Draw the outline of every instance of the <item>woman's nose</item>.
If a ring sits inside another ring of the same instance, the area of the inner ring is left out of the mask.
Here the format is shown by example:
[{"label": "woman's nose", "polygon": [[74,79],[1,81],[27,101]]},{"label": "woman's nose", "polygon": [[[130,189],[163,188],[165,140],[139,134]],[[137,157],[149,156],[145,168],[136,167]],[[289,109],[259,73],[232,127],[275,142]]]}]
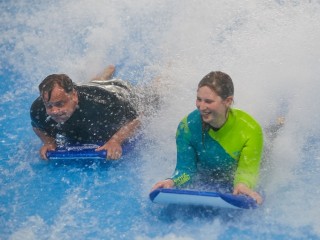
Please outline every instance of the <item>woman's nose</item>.
[{"label": "woman's nose", "polygon": [[198,105],[199,110],[203,110],[206,109],[206,104],[203,102],[199,102]]}]

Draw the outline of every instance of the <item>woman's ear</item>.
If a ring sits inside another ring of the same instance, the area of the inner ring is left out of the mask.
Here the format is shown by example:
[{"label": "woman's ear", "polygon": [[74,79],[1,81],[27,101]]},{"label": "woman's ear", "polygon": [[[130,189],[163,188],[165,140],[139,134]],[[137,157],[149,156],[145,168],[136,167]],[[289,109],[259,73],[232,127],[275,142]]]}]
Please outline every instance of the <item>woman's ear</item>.
[{"label": "woman's ear", "polygon": [[224,100],[226,104],[227,107],[229,108],[232,104],[234,99],[233,96],[230,96],[228,97]]}]

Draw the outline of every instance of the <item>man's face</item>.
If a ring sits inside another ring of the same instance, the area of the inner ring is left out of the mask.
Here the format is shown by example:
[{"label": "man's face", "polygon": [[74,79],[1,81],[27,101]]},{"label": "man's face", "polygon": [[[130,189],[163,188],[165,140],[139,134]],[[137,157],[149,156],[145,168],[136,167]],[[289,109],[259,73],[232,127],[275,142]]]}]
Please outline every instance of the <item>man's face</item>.
[{"label": "man's face", "polygon": [[49,100],[49,97],[48,92],[44,92],[43,95],[43,100],[46,110],[47,114],[55,121],[59,123],[62,123],[67,121],[71,116],[74,112],[78,104],[78,96],[76,91],[74,89],[72,92],[68,93],[65,92],[64,89],[57,85],[55,85],[51,93],[51,96]]}]

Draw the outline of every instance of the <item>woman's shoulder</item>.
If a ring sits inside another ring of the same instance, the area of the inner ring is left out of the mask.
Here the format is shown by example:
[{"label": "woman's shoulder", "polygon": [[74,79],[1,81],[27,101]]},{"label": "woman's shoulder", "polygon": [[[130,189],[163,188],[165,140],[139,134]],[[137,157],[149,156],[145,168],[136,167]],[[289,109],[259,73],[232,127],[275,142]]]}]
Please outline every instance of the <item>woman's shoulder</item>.
[{"label": "woman's shoulder", "polygon": [[194,110],[186,115],[182,118],[179,124],[179,128],[184,128],[192,129],[200,125],[200,126],[202,125],[201,116],[198,110]]},{"label": "woman's shoulder", "polygon": [[198,110],[195,110],[185,116],[183,118],[180,122],[177,129],[176,137],[180,139],[187,139],[191,140],[192,139],[200,134],[201,137],[202,129],[202,125],[201,116]]},{"label": "woman's shoulder", "polygon": [[186,116],[184,118],[185,121],[187,121],[188,125],[201,124],[202,124],[201,116],[199,111],[197,109],[193,111]]},{"label": "woman's shoulder", "polygon": [[242,125],[240,126],[245,127],[253,129],[258,129],[262,130],[260,123],[251,115],[245,111],[240,109],[233,108],[231,111],[231,113],[234,117],[236,119],[237,125]]}]

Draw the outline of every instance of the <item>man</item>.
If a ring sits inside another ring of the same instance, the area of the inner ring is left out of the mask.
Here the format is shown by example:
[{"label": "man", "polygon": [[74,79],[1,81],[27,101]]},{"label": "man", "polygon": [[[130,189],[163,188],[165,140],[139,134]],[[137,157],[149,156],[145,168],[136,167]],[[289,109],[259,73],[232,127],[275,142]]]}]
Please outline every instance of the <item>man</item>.
[{"label": "man", "polygon": [[75,144],[87,143],[102,144],[96,151],[107,150],[107,159],[117,159],[121,157],[122,153],[122,149],[121,144],[133,135],[135,131],[140,125],[140,121],[136,107],[135,98],[130,86],[124,81],[117,79],[111,79],[115,69],[115,66],[108,66],[102,74],[88,84],[79,86],[73,83],[71,79],[65,74],[53,74],[48,76],[40,83],[39,87],[40,95],[33,103],[30,110],[31,122],[34,131],[42,141],[43,145],[40,150],[40,155],[42,159],[47,159],[46,155],[47,151],[56,149],[58,141],[57,136],[63,136],[68,143]]}]

